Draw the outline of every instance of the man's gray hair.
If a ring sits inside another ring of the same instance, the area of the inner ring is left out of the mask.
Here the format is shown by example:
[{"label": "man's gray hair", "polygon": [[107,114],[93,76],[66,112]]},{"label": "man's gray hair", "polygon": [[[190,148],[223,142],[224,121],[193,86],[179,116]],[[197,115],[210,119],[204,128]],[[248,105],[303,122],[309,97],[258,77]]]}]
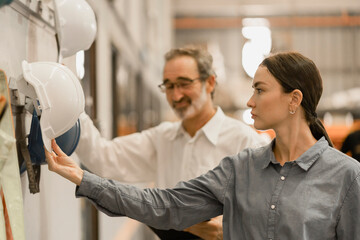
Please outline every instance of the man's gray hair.
[{"label": "man's gray hair", "polygon": [[205,48],[193,46],[185,46],[187,47],[177,48],[171,49],[170,51],[165,54],[165,61],[167,62],[177,57],[184,56],[190,56],[196,61],[200,77],[202,81],[204,81],[213,74],[216,78],[216,75],[212,65],[213,63],[213,59],[211,55]]}]

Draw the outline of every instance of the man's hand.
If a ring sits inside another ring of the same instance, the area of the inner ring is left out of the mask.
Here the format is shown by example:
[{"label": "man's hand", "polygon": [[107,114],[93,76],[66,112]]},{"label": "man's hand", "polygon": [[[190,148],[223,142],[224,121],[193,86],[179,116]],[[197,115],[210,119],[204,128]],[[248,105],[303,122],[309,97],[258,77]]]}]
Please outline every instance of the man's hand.
[{"label": "man's hand", "polygon": [[199,223],[188,228],[184,229],[184,231],[189,232],[205,240],[222,240],[223,238],[223,234],[222,223],[223,215],[213,218],[209,221]]},{"label": "man's hand", "polygon": [[53,139],[51,144],[54,151],[52,152],[48,152],[45,147],[45,154],[48,164],[48,169],[55,172],[79,186],[83,177],[83,170],[69,157],[64,153],[56,143],[54,139]]}]

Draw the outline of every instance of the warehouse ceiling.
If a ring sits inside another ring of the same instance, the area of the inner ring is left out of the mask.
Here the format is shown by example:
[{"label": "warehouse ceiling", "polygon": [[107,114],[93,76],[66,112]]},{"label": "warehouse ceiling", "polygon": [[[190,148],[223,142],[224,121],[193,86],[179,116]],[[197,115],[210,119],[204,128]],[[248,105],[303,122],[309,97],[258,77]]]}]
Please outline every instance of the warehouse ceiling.
[{"label": "warehouse ceiling", "polygon": [[343,12],[356,13],[360,12],[360,0],[277,0],[270,1],[266,0],[172,0],[174,11],[177,17],[189,16],[198,17],[225,17],[248,16],[267,16],[292,15],[314,15],[312,14],[320,15],[324,14],[329,15],[335,15]]}]

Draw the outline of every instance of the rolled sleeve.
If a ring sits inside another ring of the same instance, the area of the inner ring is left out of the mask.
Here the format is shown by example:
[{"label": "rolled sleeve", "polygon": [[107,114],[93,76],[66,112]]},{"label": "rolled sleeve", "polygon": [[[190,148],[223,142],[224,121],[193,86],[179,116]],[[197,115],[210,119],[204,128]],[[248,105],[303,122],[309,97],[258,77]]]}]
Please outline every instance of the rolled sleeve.
[{"label": "rolled sleeve", "polygon": [[100,192],[102,188],[101,181],[102,183],[102,178],[94,174],[89,173],[88,171],[84,171],[83,179],[82,180],[79,186],[76,187],[76,193],[75,191],[76,197],[83,197],[96,198],[99,192]]},{"label": "rolled sleeve", "polygon": [[84,171],[83,178],[80,185],[76,187],[75,195],[77,198],[84,197],[88,198],[95,206],[98,210],[110,216],[124,216],[124,212],[122,207],[118,203],[118,199],[121,195],[118,195],[118,191],[109,184],[108,183],[109,180],[106,180],[98,176],[88,172]]}]

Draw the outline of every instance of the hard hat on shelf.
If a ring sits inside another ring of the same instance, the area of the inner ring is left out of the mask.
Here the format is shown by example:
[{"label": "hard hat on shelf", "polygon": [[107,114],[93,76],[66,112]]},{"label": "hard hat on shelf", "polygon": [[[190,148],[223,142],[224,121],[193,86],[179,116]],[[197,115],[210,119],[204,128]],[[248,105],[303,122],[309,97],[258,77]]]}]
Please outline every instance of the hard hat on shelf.
[{"label": "hard hat on shelf", "polygon": [[97,28],[97,26],[94,12],[88,3],[84,0],[54,0],[55,14],[55,20],[56,30],[58,37],[60,48],[60,55],[63,57],[68,57],[72,55],[81,50],[85,50],[89,49],[95,39]]},{"label": "hard hat on shelf", "polygon": [[5,5],[9,4],[14,0],[0,0],[0,7],[4,6]]},{"label": "hard hat on shelf", "polygon": [[[39,165],[46,164],[46,159],[44,151],[44,143],[42,139],[40,121],[36,111],[34,111],[32,117],[30,132],[28,136],[28,149],[30,156],[32,164]],[[80,136],[81,129],[79,120],[78,119],[73,127],[63,134],[55,139],[57,143],[64,153],[70,156],[75,150],[78,144]],[[20,167],[20,173],[23,173],[26,169],[26,165],[25,160]]]},{"label": "hard hat on shelf", "polygon": [[29,63],[24,60],[22,64],[23,72],[23,78],[18,79],[19,84],[17,84],[20,92],[23,92],[21,88],[25,85],[20,82],[25,81],[34,88],[36,96],[36,102],[38,103],[41,114],[40,124],[41,128],[43,142],[47,150],[51,152],[51,139],[58,137],[66,132],[75,125],[80,115],[84,110],[85,102],[83,90],[79,81],[72,71],[65,66],[57,63],[49,62],[39,62]]}]

